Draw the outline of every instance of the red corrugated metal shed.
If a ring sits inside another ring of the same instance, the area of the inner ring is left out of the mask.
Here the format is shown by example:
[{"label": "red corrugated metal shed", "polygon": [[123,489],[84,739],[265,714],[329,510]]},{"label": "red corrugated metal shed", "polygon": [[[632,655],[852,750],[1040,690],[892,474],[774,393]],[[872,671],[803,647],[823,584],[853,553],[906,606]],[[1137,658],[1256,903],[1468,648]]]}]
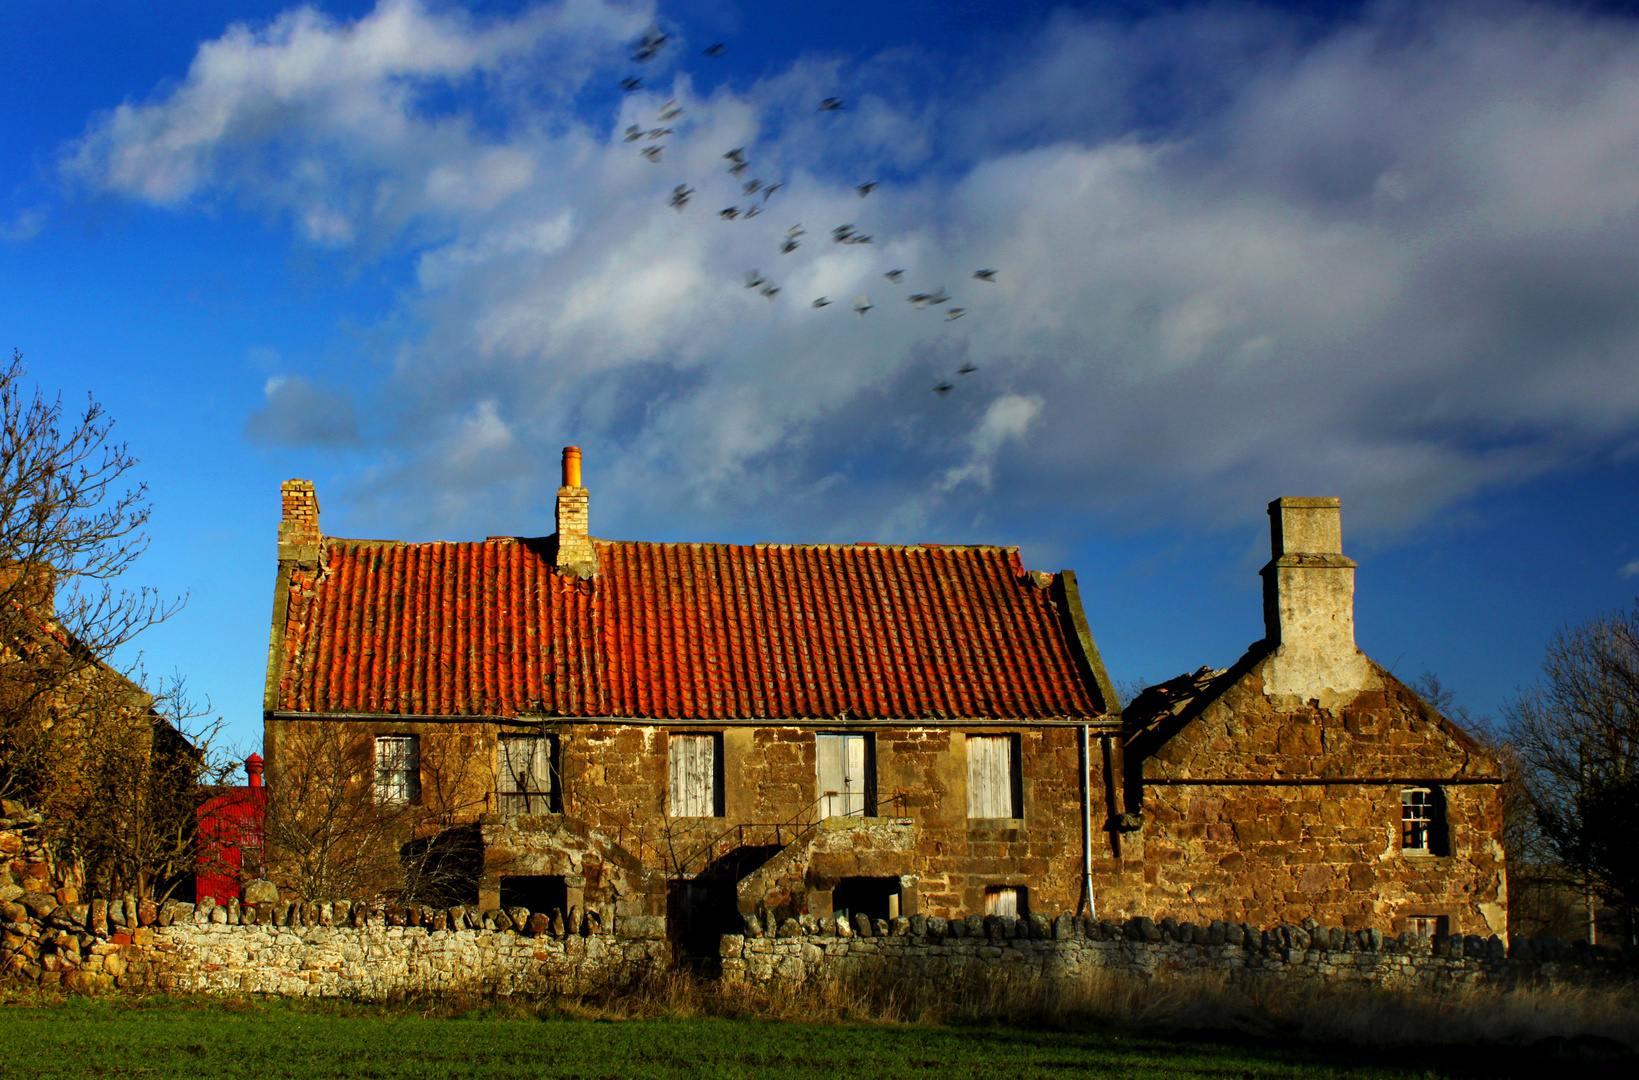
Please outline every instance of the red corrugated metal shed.
[{"label": "red corrugated metal shed", "polygon": [[591,581],[554,573],[550,539],[414,544],[326,539],[321,570],[292,572],[276,697],[278,711],[446,716],[544,715],[717,720],[771,718],[921,719],[1094,717],[1102,712],[1097,690],[1087,685],[1055,594],[1025,572],[1014,547],[663,544],[595,541],[600,571]]}]

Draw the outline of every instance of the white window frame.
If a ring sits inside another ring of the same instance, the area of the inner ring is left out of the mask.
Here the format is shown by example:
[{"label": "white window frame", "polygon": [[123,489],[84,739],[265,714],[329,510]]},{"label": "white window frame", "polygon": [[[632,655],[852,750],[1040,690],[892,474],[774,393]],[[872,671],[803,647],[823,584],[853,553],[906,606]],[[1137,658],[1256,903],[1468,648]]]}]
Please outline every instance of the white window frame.
[{"label": "white window frame", "polygon": [[668,803],[670,816],[681,818],[714,817],[721,816],[719,794],[719,755],[720,735],[716,733],[674,732],[668,736],[668,759],[669,768]]},{"label": "white window frame", "polygon": [[497,806],[503,815],[514,816],[521,814],[549,814],[559,812],[560,806],[556,764],[558,744],[555,734],[506,733],[498,737],[496,746]]},{"label": "white window frame", "polygon": [[1444,826],[1440,795],[1436,789],[1425,787],[1403,788],[1400,794],[1401,812],[1401,849],[1403,853],[1419,856],[1430,856],[1435,854],[1440,838],[1437,834]]},{"label": "white window frame", "polygon": [[419,749],[419,737],[412,734],[376,735],[374,742],[375,768],[374,794],[377,802],[384,804],[418,804],[421,796]]},{"label": "white window frame", "polygon": [[869,735],[864,733],[824,732],[816,734],[816,781],[820,819],[842,816],[863,817],[870,814],[874,785],[872,748]]},{"label": "white window frame", "polygon": [[1020,784],[1019,739],[1011,734],[974,734],[966,736],[967,778],[967,812],[970,820],[1019,819],[1022,815],[1019,793]]}]

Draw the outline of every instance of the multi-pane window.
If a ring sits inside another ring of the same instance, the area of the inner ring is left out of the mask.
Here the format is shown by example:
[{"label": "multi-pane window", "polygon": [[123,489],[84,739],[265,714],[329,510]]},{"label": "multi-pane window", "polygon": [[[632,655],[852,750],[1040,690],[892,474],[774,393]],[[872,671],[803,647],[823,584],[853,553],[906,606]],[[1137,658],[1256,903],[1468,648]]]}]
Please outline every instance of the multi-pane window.
[{"label": "multi-pane window", "polygon": [[555,739],[549,735],[502,735],[498,741],[497,754],[497,785],[499,810],[507,815],[556,813],[559,807],[555,767]]},{"label": "multi-pane window", "polygon": [[991,819],[1019,817],[1019,779],[1016,738],[1010,735],[971,735],[966,738],[968,816],[972,818]]},{"label": "multi-pane window", "polygon": [[1427,788],[1408,788],[1401,791],[1402,827],[1402,851],[1409,853],[1432,854],[1444,854],[1445,832],[1442,801],[1438,790]]},{"label": "multi-pane window", "polygon": [[817,781],[819,797],[819,817],[826,818],[837,816],[869,816],[874,809],[871,805],[873,792],[872,757],[868,736],[861,734],[817,734],[816,739]]},{"label": "multi-pane window", "polygon": [[418,803],[420,796],[418,737],[413,735],[384,735],[375,738],[375,797],[379,803]]},{"label": "multi-pane window", "polygon": [[718,750],[719,737],[714,734],[674,734],[669,736],[670,815],[674,817],[707,817],[719,815]]}]

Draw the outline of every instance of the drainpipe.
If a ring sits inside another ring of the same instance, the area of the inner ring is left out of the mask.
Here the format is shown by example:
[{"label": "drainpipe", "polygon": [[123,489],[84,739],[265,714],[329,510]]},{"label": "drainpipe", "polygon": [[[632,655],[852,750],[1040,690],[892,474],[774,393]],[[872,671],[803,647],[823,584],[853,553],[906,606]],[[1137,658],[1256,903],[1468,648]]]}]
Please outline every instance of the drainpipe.
[{"label": "drainpipe", "polygon": [[1081,806],[1083,822],[1083,895],[1085,899],[1087,918],[1095,918],[1092,883],[1092,824],[1090,802],[1091,790],[1091,766],[1089,725],[1084,723],[1080,728],[1082,772],[1081,795]]}]

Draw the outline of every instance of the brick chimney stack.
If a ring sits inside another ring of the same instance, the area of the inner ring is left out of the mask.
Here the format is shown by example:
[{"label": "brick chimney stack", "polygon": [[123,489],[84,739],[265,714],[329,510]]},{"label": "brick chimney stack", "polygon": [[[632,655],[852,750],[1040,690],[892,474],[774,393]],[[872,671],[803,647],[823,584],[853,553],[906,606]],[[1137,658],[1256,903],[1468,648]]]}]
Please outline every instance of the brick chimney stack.
[{"label": "brick chimney stack", "polygon": [[1355,562],[1341,553],[1340,501],[1336,498],[1287,498],[1270,502],[1272,561],[1263,569],[1266,640],[1275,647],[1264,685],[1268,695],[1293,695],[1304,701],[1319,700],[1324,708],[1363,689],[1370,667],[1355,643],[1353,613]]},{"label": "brick chimney stack", "polygon": [[312,565],[318,563],[318,549],[322,539],[319,517],[320,510],[314,486],[309,480],[291,479],[281,484],[282,517],[278,532],[280,560]]},{"label": "brick chimney stack", "polygon": [[589,493],[582,484],[581,469],[581,451],[577,446],[564,447],[562,462],[562,485],[558,491],[556,511],[557,531],[556,565],[560,572],[571,573],[584,580],[597,574],[597,556],[589,535]]}]

